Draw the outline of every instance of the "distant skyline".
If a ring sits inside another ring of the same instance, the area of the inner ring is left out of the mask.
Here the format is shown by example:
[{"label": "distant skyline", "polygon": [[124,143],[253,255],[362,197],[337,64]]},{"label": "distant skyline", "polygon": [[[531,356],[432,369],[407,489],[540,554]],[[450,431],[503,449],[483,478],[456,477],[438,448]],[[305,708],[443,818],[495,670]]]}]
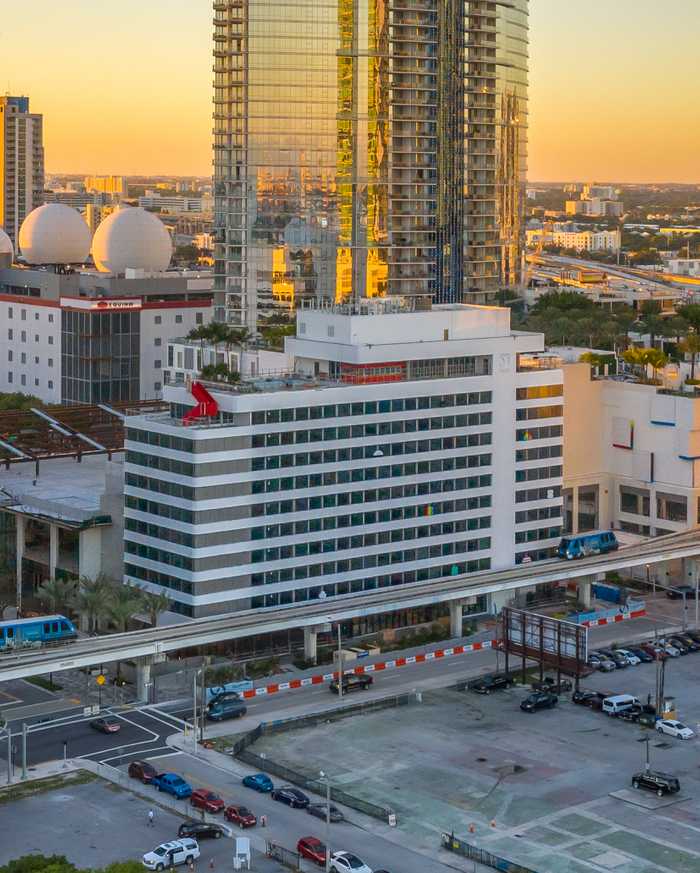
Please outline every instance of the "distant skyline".
[{"label": "distant skyline", "polygon": [[[33,111],[44,113],[47,172],[72,173],[207,175],[211,174],[211,51],[212,9],[210,0],[120,0],[118,16],[108,4],[95,4],[93,0],[30,0],[4,10],[0,26],[0,90],[30,96]],[[700,55],[696,46],[700,26],[700,4],[695,0],[667,0],[660,13],[659,0],[531,0],[531,60],[529,178],[533,181],[700,182],[700,120],[693,86],[700,80]]]}]

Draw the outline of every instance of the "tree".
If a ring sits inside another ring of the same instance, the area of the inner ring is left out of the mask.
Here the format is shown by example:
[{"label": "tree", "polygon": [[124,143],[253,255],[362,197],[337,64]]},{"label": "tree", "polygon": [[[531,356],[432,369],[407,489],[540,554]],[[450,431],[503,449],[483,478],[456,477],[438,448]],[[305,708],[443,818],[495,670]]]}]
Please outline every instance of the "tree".
[{"label": "tree", "polygon": [[75,596],[77,585],[76,580],[52,579],[45,580],[37,587],[36,594],[39,600],[48,608],[51,613],[57,613],[66,611],[68,605],[72,603]]},{"label": "tree", "polygon": [[142,588],[140,597],[142,608],[147,614],[150,622],[153,627],[157,626],[158,618],[160,614],[167,611],[170,607],[170,600],[166,594],[162,593],[155,593]]},{"label": "tree", "polygon": [[139,589],[117,582],[112,584],[108,606],[108,613],[111,622],[118,632],[126,632],[130,620],[139,610],[142,601]]},{"label": "tree", "polygon": [[624,351],[622,357],[625,362],[637,370],[638,374],[641,375],[646,362],[645,359],[645,349],[633,346]]},{"label": "tree", "polygon": [[78,873],[77,868],[63,856],[58,856],[28,855],[11,861],[5,866],[0,867],[0,873]]},{"label": "tree", "polygon": [[664,352],[659,349],[654,348],[644,349],[644,363],[651,366],[653,371],[655,381],[658,377],[658,371],[664,367],[665,367],[668,362],[668,357]]},{"label": "tree", "polygon": [[201,349],[203,350],[205,341],[210,339],[209,325],[198,325],[190,330],[187,335],[187,339],[199,341]]},{"label": "tree", "polygon": [[85,576],[81,577],[73,599],[73,606],[79,614],[81,621],[81,628],[91,633],[95,633],[99,630],[101,625],[108,616],[111,591],[115,584],[106,574],[101,573],[93,579]]},{"label": "tree", "polygon": [[208,381],[234,383],[240,381],[240,374],[236,371],[230,370],[226,363],[221,362],[216,364],[208,364],[202,367],[200,371],[201,378]]},{"label": "tree", "polygon": [[700,354],[700,337],[697,333],[693,332],[688,334],[684,340],[679,343],[678,348],[685,355],[689,355],[691,360],[691,370],[690,379],[695,380],[695,367],[698,354]]},{"label": "tree", "polygon": [[688,304],[677,308],[677,315],[685,321],[688,326],[694,328],[700,335],[700,304]]},{"label": "tree", "polygon": [[0,412],[15,411],[24,411],[33,408],[44,408],[43,402],[36,396],[15,392],[13,393],[0,393]]}]

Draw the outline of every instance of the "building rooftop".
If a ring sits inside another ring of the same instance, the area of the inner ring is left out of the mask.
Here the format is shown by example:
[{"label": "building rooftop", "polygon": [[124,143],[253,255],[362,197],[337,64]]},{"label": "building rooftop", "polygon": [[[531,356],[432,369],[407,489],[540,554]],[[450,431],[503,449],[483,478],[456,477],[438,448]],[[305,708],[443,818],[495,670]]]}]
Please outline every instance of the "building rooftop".
[{"label": "building rooftop", "polygon": [[121,476],[122,463],[110,461],[105,454],[83,456],[79,462],[74,458],[55,458],[43,461],[37,473],[33,465],[18,464],[0,473],[0,506],[25,515],[53,519],[74,525],[81,525],[88,521],[94,521],[100,514],[100,500],[106,489],[106,480],[109,475]]}]

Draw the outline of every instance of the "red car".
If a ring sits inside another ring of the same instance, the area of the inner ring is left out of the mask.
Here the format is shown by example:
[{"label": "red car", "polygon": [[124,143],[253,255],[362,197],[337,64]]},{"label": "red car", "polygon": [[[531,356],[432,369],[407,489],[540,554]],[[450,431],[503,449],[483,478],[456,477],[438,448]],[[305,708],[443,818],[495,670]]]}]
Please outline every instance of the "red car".
[{"label": "red car", "polygon": [[146,784],[150,783],[157,774],[156,768],[144,761],[134,761],[129,764],[128,771],[129,777],[139,779],[142,783]]},{"label": "red car", "polygon": [[312,836],[308,836],[300,838],[297,844],[297,851],[300,856],[312,861],[321,866],[325,865],[326,859],[326,847],[320,840]]},{"label": "red car", "polygon": [[648,654],[654,658],[658,660],[665,660],[668,656],[666,652],[662,650],[660,646],[655,645],[651,643],[643,643],[638,646]]},{"label": "red car", "polygon": [[191,793],[190,802],[193,807],[199,808],[211,813],[217,813],[224,809],[225,805],[223,799],[216,794],[206,789],[197,789]]},{"label": "red car", "polygon": [[242,828],[252,827],[257,824],[257,818],[253,813],[244,806],[229,805],[225,810],[224,815],[225,819],[237,825]]}]

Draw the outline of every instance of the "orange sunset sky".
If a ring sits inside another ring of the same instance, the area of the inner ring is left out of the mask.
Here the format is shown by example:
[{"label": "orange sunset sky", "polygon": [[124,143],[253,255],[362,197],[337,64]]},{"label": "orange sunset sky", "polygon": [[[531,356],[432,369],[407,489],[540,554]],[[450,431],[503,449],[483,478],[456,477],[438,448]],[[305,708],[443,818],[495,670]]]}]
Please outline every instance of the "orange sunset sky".
[{"label": "orange sunset sky", "polygon": [[[45,116],[46,170],[50,172],[205,175],[211,173],[211,0],[59,0],[26,0],[21,4],[6,4],[0,19],[0,90],[30,95],[32,108]],[[619,181],[700,181],[700,114],[696,89],[700,81],[700,0],[553,0],[531,0],[530,180],[537,181],[588,179]]]}]

